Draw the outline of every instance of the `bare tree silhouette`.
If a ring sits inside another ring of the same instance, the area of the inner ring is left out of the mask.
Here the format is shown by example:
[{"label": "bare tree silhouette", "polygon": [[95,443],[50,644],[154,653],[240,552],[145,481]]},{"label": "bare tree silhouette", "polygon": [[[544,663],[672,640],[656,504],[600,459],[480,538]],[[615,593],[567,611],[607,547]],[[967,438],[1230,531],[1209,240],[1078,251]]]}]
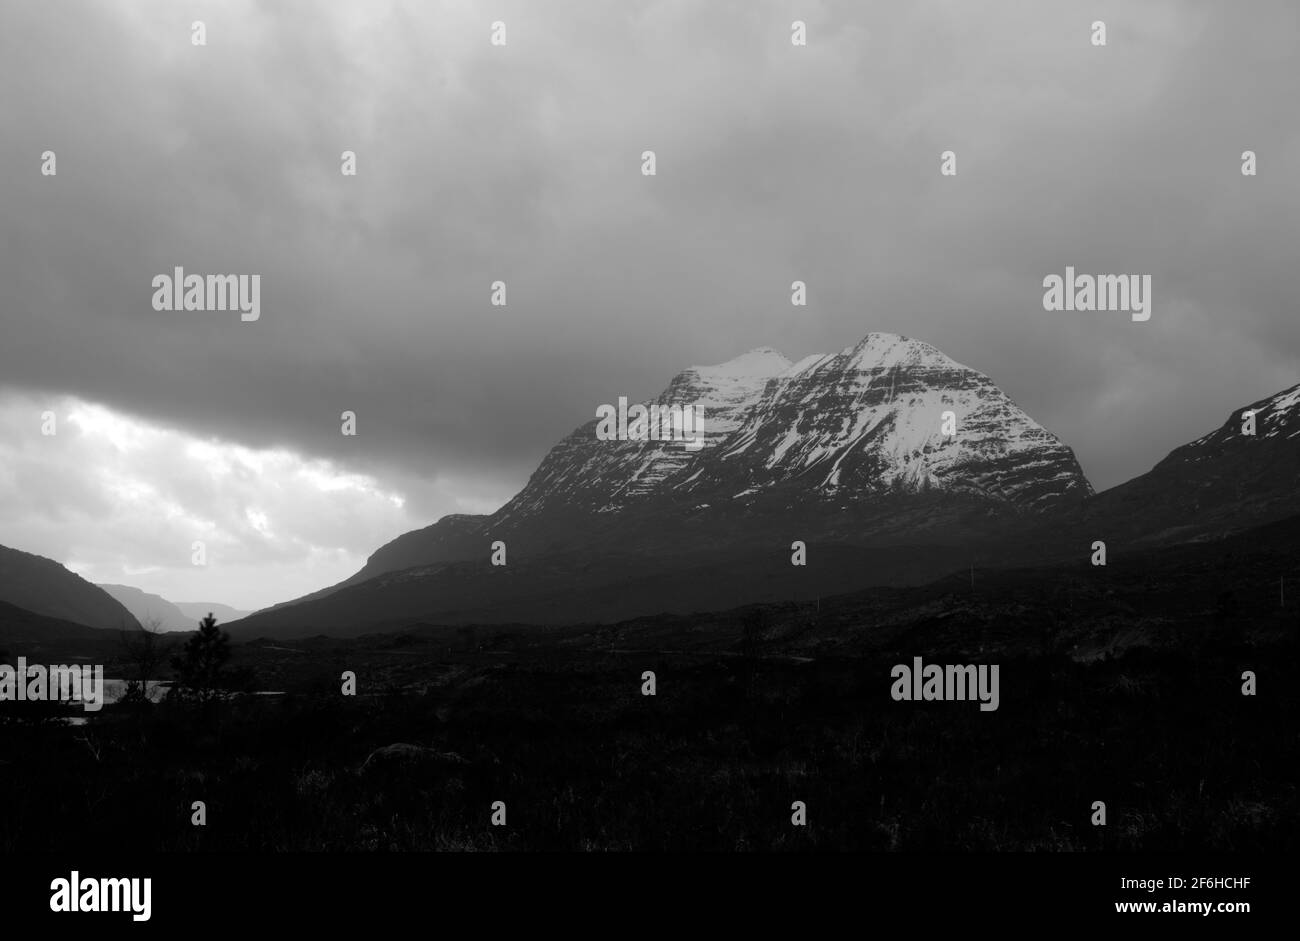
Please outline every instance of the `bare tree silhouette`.
[{"label": "bare tree silhouette", "polygon": [[134,676],[128,676],[122,702],[136,704],[148,704],[148,684],[157,677],[161,669],[164,652],[160,639],[161,632],[161,619],[154,617],[144,620],[138,629],[120,631],[121,643]]}]

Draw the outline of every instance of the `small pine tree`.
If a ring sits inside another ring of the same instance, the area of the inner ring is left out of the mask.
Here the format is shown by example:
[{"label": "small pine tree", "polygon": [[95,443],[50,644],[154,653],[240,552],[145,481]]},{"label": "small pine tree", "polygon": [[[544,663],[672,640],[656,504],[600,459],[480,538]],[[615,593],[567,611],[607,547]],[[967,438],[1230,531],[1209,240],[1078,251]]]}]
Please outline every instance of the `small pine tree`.
[{"label": "small pine tree", "polygon": [[229,684],[225,666],[230,657],[229,635],[218,628],[216,618],[210,613],[200,623],[199,632],[188,640],[178,655],[173,656],[171,663],[177,674],[176,688],[181,698],[192,700],[200,704],[207,704],[224,696]]}]

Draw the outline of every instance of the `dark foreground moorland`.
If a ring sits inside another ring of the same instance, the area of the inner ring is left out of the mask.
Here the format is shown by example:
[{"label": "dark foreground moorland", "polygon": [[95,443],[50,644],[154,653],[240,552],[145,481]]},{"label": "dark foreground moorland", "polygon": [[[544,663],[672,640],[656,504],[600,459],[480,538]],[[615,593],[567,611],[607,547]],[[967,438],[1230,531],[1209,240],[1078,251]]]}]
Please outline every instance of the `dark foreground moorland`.
[{"label": "dark foreground moorland", "polygon": [[[1300,522],[1287,521],[1231,540],[1112,558],[1105,569],[1088,566],[958,574],[939,583],[690,617],[646,618],[610,626],[414,628],[400,633],[346,640],[259,641],[234,646],[229,668],[245,687],[279,695],[235,695],[216,704],[112,704],[80,726],[30,704],[4,703],[0,711],[0,851],[18,852],[98,847],[128,850],[1060,850],[1073,851],[1292,850],[1297,846],[1300,691],[1296,685]],[[893,702],[889,669],[916,656],[932,663],[1000,663],[1000,708],[982,713],[975,702]],[[75,636],[64,643],[125,676],[132,665],[106,637],[98,651]],[[808,826],[790,825],[793,801],[806,802]],[[357,696],[340,695],[342,672],[356,672]],[[490,825],[493,801],[506,802],[506,826]],[[206,803],[207,826],[190,825],[194,801]],[[1242,696],[1242,672],[1257,676],[1258,695]],[[643,671],[656,673],[657,695],[642,696]],[[1106,826],[1091,824],[1093,802],[1106,802]],[[57,642],[41,650],[47,663],[63,652]]]}]

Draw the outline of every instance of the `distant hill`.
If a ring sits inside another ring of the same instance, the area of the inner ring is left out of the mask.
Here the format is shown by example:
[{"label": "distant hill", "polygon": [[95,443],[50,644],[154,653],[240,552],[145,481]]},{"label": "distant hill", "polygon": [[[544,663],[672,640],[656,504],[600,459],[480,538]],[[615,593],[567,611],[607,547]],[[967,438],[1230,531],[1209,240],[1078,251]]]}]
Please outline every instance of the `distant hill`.
[{"label": "distant hill", "polygon": [[197,623],[210,613],[221,623],[238,620],[253,612],[236,609],[230,606],[213,602],[173,602],[174,606],[180,610],[189,620],[189,625],[185,630],[193,630],[197,628]]},{"label": "distant hill", "polygon": [[210,613],[221,623],[238,620],[249,613],[223,604],[212,602],[172,602],[158,595],[145,592],[135,587],[115,584],[99,584],[101,588],[121,603],[144,625],[156,621],[162,631],[192,631],[197,629],[200,621]]},{"label": "distant hill", "polygon": [[136,617],[121,603],[99,587],[78,576],[56,561],[0,545],[0,600],[34,614],[92,627],[117,629],[139,626]]},{"label": "distant hill", "polygon": [[[1069,517],[1080,517],[1091,530],[1140,546],[1216,538],[1300,513],[1300,384],[1253,403],[1234,410],[1219,428],[1173,451],[1148,472],[1103,493],[1079,507]],[[1247,412],[1254,414],[1254,434],[1245,433]]]},{"label": "distant hill", "polygon": [[99,584],[101,588],[128,609],[142,625],[150,626],[155,623],[161,631],[187,631],[197,629],[197,619],[193,619],[176,605],[157,595],[148,593],[134,587],[114,584]]}]

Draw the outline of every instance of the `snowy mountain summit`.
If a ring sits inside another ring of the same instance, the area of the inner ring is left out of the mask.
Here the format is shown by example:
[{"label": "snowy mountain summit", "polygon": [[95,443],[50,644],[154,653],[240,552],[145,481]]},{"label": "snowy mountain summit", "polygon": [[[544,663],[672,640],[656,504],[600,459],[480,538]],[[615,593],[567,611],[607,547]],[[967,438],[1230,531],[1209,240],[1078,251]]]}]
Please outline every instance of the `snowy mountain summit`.
[{"label": "snowy mountain summit", "polygon": [[952,492],[1037,511],[1093,493],[1071,450],[1014,404],[987,376],[954,361],[928,343],[892,334],[873,333],[837,354],[811,355],[795,364],[771,348],[758,348],[719,365],[686,368],[648,406],[697,406],[704,414],[704,445],[692,451],[677,441],[598,440],[593,419],[553,447],[524,489],[497,514],[497,522],[514,521],[560,505],[589,512],[614,513],[657,498],[688,499],[698,504],[775,499],[787,505],[803,500],[870,500],[890,493]]}]

